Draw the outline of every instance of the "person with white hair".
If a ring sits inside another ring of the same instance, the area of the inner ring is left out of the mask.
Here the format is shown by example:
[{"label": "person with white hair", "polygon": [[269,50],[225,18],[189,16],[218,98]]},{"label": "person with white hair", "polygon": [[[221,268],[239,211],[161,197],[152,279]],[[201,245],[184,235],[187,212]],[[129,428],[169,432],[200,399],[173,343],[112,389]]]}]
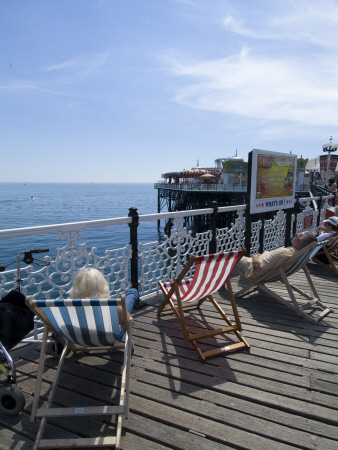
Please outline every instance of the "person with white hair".
[{"label": "person with white hair", "polygon": [[[72,287],[69,292],[69,297],[73,299],[106,299],[110,297],[110,292],[108,283],[103,274],[98,270],[94,268],[84,268],[79,271],[74,279]],[[126,307],[129,317],[132,319],[131,313],[133,309],[139,309],[146,305],[146,303],[139,299],[139,294],[137,289],[132,288],[127,290],[125,294],[126,300]],[[119,307],[119,320],[121,325],[124,325],[123,320],[121,307]]]}]

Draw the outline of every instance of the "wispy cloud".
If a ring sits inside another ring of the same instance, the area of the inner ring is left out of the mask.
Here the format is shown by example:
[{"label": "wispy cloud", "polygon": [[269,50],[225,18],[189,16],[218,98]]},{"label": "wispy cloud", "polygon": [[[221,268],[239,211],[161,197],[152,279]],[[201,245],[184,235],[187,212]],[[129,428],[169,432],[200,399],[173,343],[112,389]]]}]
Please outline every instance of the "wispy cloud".
[{"label": "wispy cloud", "polygon": [[50,65],[44,68],[44,72],[53,72],[60,71],[71,70],[78,73],[85,74],[89,74],[95,72],[101,68],[105,63],[108,59],[110,55],[110,51],[106,51],[95,55],[83,56],[61,62],[56,64]]},{"label": "wispy cloud", "polygon": [[[178,76],[184,76],[191,80],[178,90],[175,101],[189,107],[266,120],[266,121],[279,120],[292,121],[309,125],[336,125],[338,121],[338,110],[336,106],[338,101],[337,76],[338,63],[333,64],[325,69],[325,58],[314,61],[298,61],[294,59],[286,59],[257,56],[245,48],[239,54],[225,58],[198,62],[171,60],[170,65],[171,72]],[[312,71],[313,67],[319,66],[323,68],[320,72]]]},{"label": "wispy cloud", "polygon": [[243,17],[240,12],[226,15],[222,21],[225,28],[234,33],[256,39],[270,39],[274,40],[287,39],[301,41],[327,47],[338,47],[338,2],[330,0],[324,0],[320,2],[308,0],[284,0],[281,2],[272,2],[270,6],[272,9],[261,14]]},{"label": "wispy cloud", "polygon": [[[249,2],[233,2],[222,20],[229,49],[242,44],[241,50],[228,56],[210,59],[175,54],[166,60],[167,69],[180,80],[174,99],[177,103],[192,108],[229,114],[269,122],[286,121],[311,126],[336,126],[338,122],[338,60],[337,56],[338,38],[338,2],[329,0],[324,0],[320,4],[313,0],[276,0],[260,10],[244,8]],[[237,40],[236,35],[242,38]],[[220,35],[220,40],[225,37]]]},{"label": "wispy cloud", "polygon": [[23,80],[16,80],[14,81],[4,82],[0,84],[0,91],[25,92],[33,92],[33,91],[46,93],[51,94],[59,94],[56,90],[48,88],[47,86],[43,86],[42,83],[37,82],[33,81]]}]

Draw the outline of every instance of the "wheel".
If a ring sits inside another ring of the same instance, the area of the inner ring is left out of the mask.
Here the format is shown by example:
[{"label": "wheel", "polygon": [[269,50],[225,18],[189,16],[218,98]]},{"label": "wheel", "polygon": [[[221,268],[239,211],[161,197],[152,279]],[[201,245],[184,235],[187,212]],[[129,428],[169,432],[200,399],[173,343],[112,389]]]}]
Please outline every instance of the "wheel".
[{"label": "wheel", "polygon": [[15,386],[8,386],[0,389],[0,413],[11,415],[15,415],[19,413],[23,409],[25,405],[25,398],[23,394],[19,388]]}]

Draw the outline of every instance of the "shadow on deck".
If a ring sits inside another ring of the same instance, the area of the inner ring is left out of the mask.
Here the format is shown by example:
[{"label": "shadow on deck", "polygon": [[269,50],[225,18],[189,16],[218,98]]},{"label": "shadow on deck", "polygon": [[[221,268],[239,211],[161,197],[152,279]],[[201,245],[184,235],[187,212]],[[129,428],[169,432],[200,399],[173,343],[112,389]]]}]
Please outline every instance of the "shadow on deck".
[{"label": "shadow on deck", "polygon": [[[337,277],[315,264],[308,265],[323,302],[336,310],[316,326],[298,317],[283,305],[261,293],[237,301],[245,338],[251,343],[251,351],[243,351],[213,358],[202,364],[193,349],[185,345],[178,323],[170,313],[157,318],[155,306],[161,299],[154,297],[149,300],[150,305],[134,314],[135,321],[134,332],[135,350],[132,358],[130,415],[123,425],[121,449],[217,449],[226,448],[267,449],[338,449],[338,443],[338,353],[337,342],[338,328]],[[114,353],[112,361],[99,355],[94,358],[81,355],[66,362],[55,402],[60,405],[66,405],[74,398],[80,405],[89,398],[94,405],[114,398],[111,386],[119,387],[121,354]],[[18,375],[18,385],[26,396],[26,408],[15,417],[0,415],[0,449],[31,449],[38,426],[30,423],[29,417],[40,349],[35,344],[17,349],[12,353],[16,360]],[[92,418],[53,420],[46,430],[46,437],[89,436],[100,430],[103,434],[114,426],[114,421]],[[58,358],[51,354],[48,360],[48,370],[45,374],[43,391],[47,396]],[[211,309],[205,308],[202,316],[194,316],[190,320],[205,320],[217,324],[218,318]],[[306,288],[305,274],[300,273],[293,277],[298,286]],[[227,311],[227,292],[220,293],[220,301]],[[233,288],[236,293],[243,281],[236,277],[233,281]]]}]

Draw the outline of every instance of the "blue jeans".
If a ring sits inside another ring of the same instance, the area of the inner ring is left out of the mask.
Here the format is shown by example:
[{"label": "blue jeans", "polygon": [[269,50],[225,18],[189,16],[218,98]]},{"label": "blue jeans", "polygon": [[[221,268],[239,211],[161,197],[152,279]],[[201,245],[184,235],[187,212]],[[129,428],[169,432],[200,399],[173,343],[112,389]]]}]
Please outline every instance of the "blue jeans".
[{"label": "blue jeans", "polygon": [[139,295],[137,289],[133,288],[129,288],[125,293],[126,301],[126,306],[127,312],[132,313],[132,309],[133,310],[135,305],[139,298]]}]

